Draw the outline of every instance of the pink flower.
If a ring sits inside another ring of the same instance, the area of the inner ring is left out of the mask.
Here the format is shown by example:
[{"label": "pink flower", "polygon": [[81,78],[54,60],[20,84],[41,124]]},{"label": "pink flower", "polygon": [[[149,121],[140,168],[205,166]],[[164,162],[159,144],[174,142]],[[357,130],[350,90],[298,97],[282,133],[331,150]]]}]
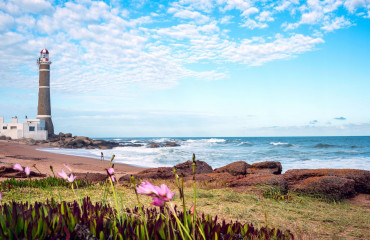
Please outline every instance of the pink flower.
[{"label": "pink flower", "polygon": [[29,176],[31,171],[30,172],[30,168],[29,167],[25,167],[24,172],[25,170],[26,175]]},{"label": "pink flower", "polygon": [[0,192],[0,201],[2,201],[2,192]]},{"label": "pink flower", "polygon": [[136,188],[138,193],[144,195],[153,196],[153,197],[158,195],[158,194],[155,188],[151,183],[146,180],[144,181],[146,182],[142,182],[141,185]]},{"label": "pink flower", "polygon": [[58,172],[58,176],[66,180],[68,179],[68,175],[64,172],[64,170],[63,168],[61,172]]},{"label": "pink flower", "polygon": [[18,163],[14,165],[13,168],[15,170],[19,171],[23,171],[23,167],[19,164]]},{"label": "pink flower", "polygon": [[152,205],[161,207],[164,206],[165,203],[166,202],[161,199],[156,197],[153,197],[153,202],[151,203]]},{"label": "pink flower", "polygon": [[114,168],[110,168],[107,170],[109,174],[110,175],[114,174]]},{"label": "pink flower", "polygon": [[164,184],[162,184],[161,187],[154,186],[157,191],[160,198],[167,202],[168,201],[172,199],[175,194],[176,193],[171,193],[171,192],[168,187]]},{"label": "pink flower", "polygon": [[66,164],[62,164],[68,169],[69,172],[73,172],[71,168]]},{"label": "pink flower", "polygon": [[153,202],[150,204],[157,206],[162,206],[167,202],[171,200],[175,194],[176,193],[171,193],[171,192],[168,187],[164,184],[162,184],[159,188],[158,186],[154,186],[149,182],[146,179],[144,183],[143,181],[139,187],[137,187],[137,192],[140,194],[151,196],[153,197]]},{"label": "pink flower", "polygon": [[70,177],[67,177],[67,181],[71,183],[75,181],[73,180],[75,180],[77,176],[73,176],[73,174],[71,174]]},{"label": "pink flower", "polygon": [[107,172],[112,181],[115,182],[114,172],[114,168],[110,168],[105,170],[107,171]]}]

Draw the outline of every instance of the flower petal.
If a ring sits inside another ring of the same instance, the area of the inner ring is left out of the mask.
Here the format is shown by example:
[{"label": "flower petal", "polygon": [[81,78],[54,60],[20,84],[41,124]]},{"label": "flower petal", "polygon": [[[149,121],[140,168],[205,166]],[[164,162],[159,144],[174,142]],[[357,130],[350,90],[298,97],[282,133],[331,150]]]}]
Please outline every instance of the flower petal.
[{"label": "flower petal", "polygon": [[25,167],[25,170],[24,170],[27,176],[29,176],[31,171],[30,172],[30,168],[29,167]]},{"label": "flower petal", "polygon": [[165,202],[161,199],[156,197],[153,197],[153,202],[151,203],[152,205],[161,207],[164,206]]},{"label": "flower petal", "polygon": [[23,167],[19,164],[18,163],[14,165],[13,168],[15,170],[19,171],[23,171]]},{"label": "flower petal", "polygon": [[68,178],[67,174],[63,171],[65,170],[63,168],[62,171],[57,173],[59,177],[63,178],[63,179],[67,180]]}]

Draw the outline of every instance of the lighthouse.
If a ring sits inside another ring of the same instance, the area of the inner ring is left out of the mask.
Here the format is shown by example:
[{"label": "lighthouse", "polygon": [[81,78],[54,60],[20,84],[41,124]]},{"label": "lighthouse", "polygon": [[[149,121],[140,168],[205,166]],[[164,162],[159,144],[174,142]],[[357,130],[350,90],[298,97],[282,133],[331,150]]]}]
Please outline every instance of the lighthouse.
[{"label": "lighthouse", "polygon": [[39,91],[37,119],[41,119],[45,120],[45,130],[47,130],[49,136],[54,134],[54,129],[51,117],[50,91],[50,68],[51,62],[49,56],[49,51],[45,48],[40,51],[40,56],[37,61],[39,68]]}]

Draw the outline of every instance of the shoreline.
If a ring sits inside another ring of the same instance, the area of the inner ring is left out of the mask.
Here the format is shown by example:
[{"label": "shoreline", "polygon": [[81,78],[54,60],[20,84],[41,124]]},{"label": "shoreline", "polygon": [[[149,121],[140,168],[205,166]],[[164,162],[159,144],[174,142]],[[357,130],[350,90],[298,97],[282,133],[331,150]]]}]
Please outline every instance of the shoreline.
[{"label": "shoreline", "polygon": [[[67,164],[75,173],[99,173],[106,174],[105,168],[109,167],[107,159],[103,162],[94,158],[74,156],[38,150],[36,148],[51,148],[46,144],[29,145],[24,143],[19,143],[6,140],[0,140],[0,167],[3,166],[10,167],[17,163],[21,164],[23,166],[27,166],[31,168],[31,171],[38,172],[33,166],[35,163],[38,170],[42,173],[47,174],[47,176],[53,176],[49,166],[53,166],[54,173],[60,172],[63,168],[66,170],[63,164]],[[116,176],[119,177],[128,174],[133,174],[148,168],[139,167],[121,163],[114,163]],[[7,179],[7,178],[0,177],[0,181]]]}]

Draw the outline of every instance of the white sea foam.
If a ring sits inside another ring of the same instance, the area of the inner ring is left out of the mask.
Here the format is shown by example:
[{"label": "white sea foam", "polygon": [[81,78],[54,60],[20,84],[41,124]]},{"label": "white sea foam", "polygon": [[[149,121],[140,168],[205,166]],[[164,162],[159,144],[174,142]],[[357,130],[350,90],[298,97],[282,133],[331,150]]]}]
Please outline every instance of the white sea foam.
[{"label": "white sea foam", "polygon": [[188,143],[222,143],[226,142],[226,139],[212,138],[208,139],[191,139],[185,141]]},{"label": "white sea foam", "polygon": [[268,144],[275,146],[280,146],[287,147],[296,146],[294,145],[289,143],[279,142],[271,142]]},{"label": "white sea foam", "polygon": [[[283,166],[283,170],[309,168],[354,168],[370,170],[370,141],[364,137],[349,143],[338,137],[338,139],[326,138],[321,139],[311,138],[296,139],[292,138],[281,138],[277,139],[269,138],[197,138],[173,139],[169,138],[155,139],[132,139],[122,138],[124,143],[139,143],[144,145],[139,147],[129,146],[121,146],[111,149],[106,150],[96,149],[77,149],[45,148],[40,150],[63,154],[81,156],[99,159],[103,151],[106,160],[110,159],[111,155],[115,154],[115,162],[124,163],[138,166],[149,167],[172,166],[191,159],[193,153],[195,153],[197,159],[205,161],[214,168],[220,167],[236,161],[245,161],[251,163],[266,161],[280,161]],[[154,142],[163,143],[167,141],[176,141],[181,146],[173,147],[148,148],[147,144]],[[342,149],[332,148],[313,148],[312,146],[319,143],[324,144],[330,144],[338,146],[343,146]],[[360,146],[355,149],[350,148],[353,145]]]}]

